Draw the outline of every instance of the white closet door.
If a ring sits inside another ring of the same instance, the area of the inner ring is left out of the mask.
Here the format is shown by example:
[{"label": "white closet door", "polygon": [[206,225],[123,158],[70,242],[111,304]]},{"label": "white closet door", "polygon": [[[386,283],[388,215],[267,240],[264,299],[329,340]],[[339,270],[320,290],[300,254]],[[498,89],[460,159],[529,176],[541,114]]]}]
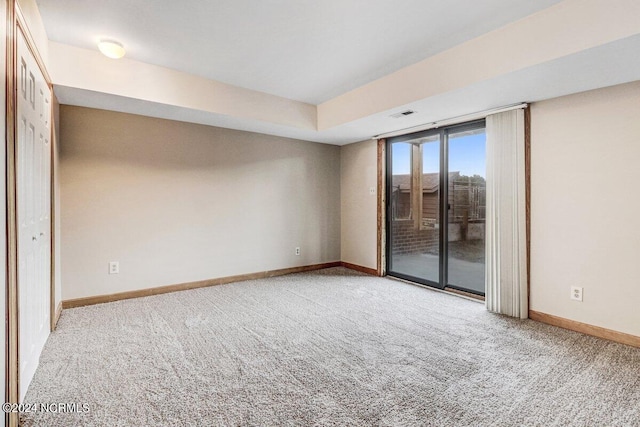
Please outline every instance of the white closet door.
[{"label": "white closet door", "polygon": [[22,401],[38,365],[40,355],[50,331],[50,309],[51,227],[50,222],[51,170],[50,117],[51,95],[50,90],[33,56],[28,48],[22,33],[18,30],[17,65],[18,70],[17,99],[17,160],[16,164],[18,220],[18,258],[19,328],[19,394]]}]

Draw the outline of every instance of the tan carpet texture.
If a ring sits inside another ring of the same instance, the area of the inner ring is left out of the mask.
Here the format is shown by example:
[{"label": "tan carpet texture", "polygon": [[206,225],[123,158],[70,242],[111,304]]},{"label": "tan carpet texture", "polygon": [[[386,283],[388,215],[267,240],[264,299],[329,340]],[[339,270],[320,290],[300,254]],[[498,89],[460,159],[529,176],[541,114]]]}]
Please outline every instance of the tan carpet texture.
[{"label": "tan carpet texture", "polygon": [[78,403],[78,413],[31,412],[20,415],[23,426],[480,426],[640,426],[640,350],[527,320],[522,321],[488,313],[480,303],[385,278],[370,277],[341,268],[251,281],[73,309],[64,310],[57,330],[49,338],[25,403]]}]

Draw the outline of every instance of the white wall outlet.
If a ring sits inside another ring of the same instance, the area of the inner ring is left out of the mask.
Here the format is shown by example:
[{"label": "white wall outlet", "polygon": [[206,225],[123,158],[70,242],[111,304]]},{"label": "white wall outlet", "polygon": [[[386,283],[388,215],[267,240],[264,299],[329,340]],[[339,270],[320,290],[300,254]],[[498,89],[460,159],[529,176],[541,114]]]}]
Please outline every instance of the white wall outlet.
[{"label": "white wall outlet", "polygon": [[583,300],[583,289],[582,287],[578,287],[572,286],[571,288],[571,292],[570,299],[582,302]]},{"label": "white wall outlet", "polygon": [[372,196],[376,194],[376,188],[374,187],[370,187],[369,190],[369,194],[372,195]]},{"label": "white wall outlet", "polygon": [[295,255],[298,256],[301,254],[301,250],[300,247],[296,247],[295,250]]},{"label": "white wall outlet", "polygon": [[119,262],[117,261],[111,261],[113,262],[109,262],[109,274],[118,274],[119,272]]}]

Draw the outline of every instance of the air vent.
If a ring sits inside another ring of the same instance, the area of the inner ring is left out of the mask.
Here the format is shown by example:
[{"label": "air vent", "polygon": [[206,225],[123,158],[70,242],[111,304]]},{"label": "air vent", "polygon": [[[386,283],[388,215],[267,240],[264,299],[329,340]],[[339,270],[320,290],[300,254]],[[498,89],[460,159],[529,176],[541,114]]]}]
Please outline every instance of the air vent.
[{"label": "air vent", "polygon": [[401,112],[391,115],[390,117],[395,118],[399,118],[410,115],[415,114],[415,111],[411,110],[408,110]]}]

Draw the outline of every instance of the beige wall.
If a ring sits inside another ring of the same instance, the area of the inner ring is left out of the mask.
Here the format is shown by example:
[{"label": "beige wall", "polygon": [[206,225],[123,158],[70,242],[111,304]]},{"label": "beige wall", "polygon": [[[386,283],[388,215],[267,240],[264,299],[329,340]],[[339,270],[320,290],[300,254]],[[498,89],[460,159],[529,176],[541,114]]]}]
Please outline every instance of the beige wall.
[{"label": "beige wall", "polygon": [[377,189],[377,141],[369,140],[358,143],[341,146],[341,257],[342,261],[370,268],[376,269],[377,259],[377,199],[376,194],[370,194],[370,187]]},{"label": "beige wall", "polygon": [[[78,107],[61,106],[61,227],[63,300],[249,273],[340,260],[340,147],[193,124]],[[108,261],[120,261],[120,274],[108,275]],[[303,254],[296,256],[293,249],[300,246]]]},{"label": "beige wall", "polygon": [[[640,225],[639,221],[640,201],[640,82],[627,84],[559,98],[537,103],[532,106],[532,186],[531,309],[582,322],[640,336]],[[569,300],[570,286],[584,287],[584,303]]]}]

